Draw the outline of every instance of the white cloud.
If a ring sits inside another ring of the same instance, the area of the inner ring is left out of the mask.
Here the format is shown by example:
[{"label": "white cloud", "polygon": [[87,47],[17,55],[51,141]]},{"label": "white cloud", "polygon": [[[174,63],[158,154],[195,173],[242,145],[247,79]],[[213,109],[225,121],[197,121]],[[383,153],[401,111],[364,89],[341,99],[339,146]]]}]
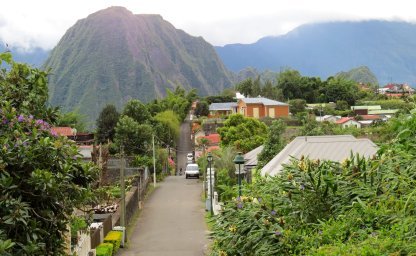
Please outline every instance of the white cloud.
[{"label": "white cloud", "polygon": [[0,39],[11,45],[27,49],[38,47],[49,49],[55,46],[64,33],[78,20],[86,17],[90,14],[110,6],[124,6],[135,14],[148,13],[154,13],[161,14],[164,18],[175,26],[195,36],[203,36],[206,40],[215,45],[221,45],[231,43],[251,43],[265,36],[285,33],[297,26],[305,23],[321,21],[336,20],[386,19],[391,20],[398,19],[412,22],[416,21],[413,2],[409,0],[385,0],[373,1],[351,0],[259,0],[255,1],[247,0],[212,0],[208,1],[180,0],[173,1],[167,0],[87,0],[60,1],[44,0],[39,1],[25,0],[15,0],[2,3],[0,7]]}]

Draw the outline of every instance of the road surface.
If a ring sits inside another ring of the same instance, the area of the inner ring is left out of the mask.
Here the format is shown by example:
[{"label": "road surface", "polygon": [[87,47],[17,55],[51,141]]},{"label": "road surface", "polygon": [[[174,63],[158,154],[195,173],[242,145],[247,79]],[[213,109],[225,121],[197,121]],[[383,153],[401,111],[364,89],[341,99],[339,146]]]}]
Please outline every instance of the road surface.
[{"label": "road surface", "polygon": [[[128,243],[128,248],[121,249],[119,255],[128,256],[138,255],[149,256],[196,256],[205,255],[208,243],[206,224],[204,218],[205,213],[204,206],[201,195],[202,191],[202,183],[197,179],[187,179],[183,176],[169,176],[162,182],[158,184],[156,190],[152,193],[144,204],[144,208],[130,237]],[[178,158],[179,164],[186,164],[186,153],[190,152],[189,122],[182,125],[181,134],[181,139],[178,148],[180,152]]]}]

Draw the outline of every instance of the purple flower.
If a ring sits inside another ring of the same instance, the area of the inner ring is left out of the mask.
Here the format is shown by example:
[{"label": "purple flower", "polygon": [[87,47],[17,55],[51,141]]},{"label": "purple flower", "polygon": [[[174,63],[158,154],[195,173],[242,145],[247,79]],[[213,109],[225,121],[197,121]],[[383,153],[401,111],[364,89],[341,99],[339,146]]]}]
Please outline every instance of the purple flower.
[{"label": "purple flower", "polygon": [[239,197],[241,196],[237,197],[237,201],[241,201],[241,197]]},{"label": "purple flower", "polygon": [[304,184],[301,184],[300,187],[301,190],[304,190],[305,188]]},{"label": "purple flower", "polygon": [[3,119],[2,122],[2,124],[7,124],[8,122],[8,120],[7,119]]},{"label": "purple flower", "polygon": [[320,229],[318,232],[319,235],[322,235],[323,233]]},{"label": "purple flower", "polygon": [[56,131],[52,130],[50,132],[52,136],[57,137],[58,137],[58,133],[57,135]]},{"label": "purple flower", "polygon": [[21,144],[25,147],[29,146],[28,145],[28,142],[26,141],[25,141]]},{"label": "purple flower", "polygon": [[242,203],[238,203],[237,206],[238,209],[242,209],[243,208],[243,204]]},{"label": "purple flower", "polygon": [[279,231],[275,231],[275,235],[277,236],[281,236],[282,234],[283,233]]},{"label": "purple flower", "polygon": [[276,215],[276,211],[274,210],[272,210],[271,213],[271,215]]},{"label": "purple flower", "polygon": [[19,121],[17,122],[23,122],[25,119],[23,115],[19,115],[17,120]]}]

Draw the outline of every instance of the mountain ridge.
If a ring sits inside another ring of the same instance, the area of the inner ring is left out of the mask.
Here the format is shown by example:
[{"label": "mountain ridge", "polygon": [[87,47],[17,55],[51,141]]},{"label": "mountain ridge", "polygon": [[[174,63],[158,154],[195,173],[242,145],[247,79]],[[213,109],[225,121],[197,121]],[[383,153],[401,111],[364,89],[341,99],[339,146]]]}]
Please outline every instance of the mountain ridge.
[{"label": "mountain ridge", "polygon": [[182,86],[188,90],[196,88],[201,95],[218,93],[232,84],[232,77],[219,58],[213,47],[201,37],[194,37],[176,28],[157,14],[134,14],[123,7],[109,7],[76,22],[65,34],[53,50],[44,67],[51,68],[54,74],[50,77],[49,84],[51,105],[60,105],[65,110],[79,110],[92,118],[96,118],[104,105],[111,103],[120,108],[128,100],[134,98],[146,102],[165,95],[167,89],[172,90],[178,86]]},{"label": "mountain ridge", "polygon": [[392,80],[416,84],[416,54],[413,50],[416,46],[416,24],[398,21],[371,20],[367,21],[330,22],[306,24],[298,27],[284,35],[262,38],[252,44],[232,44],[215,48],[226,66],[231,70],[236,72],[247,67],[253,67],[260,70],[267,70],[278,71],[283,68],[288,67],[300,71],[303,75],[312,76],[318,76],[325,78],[339,72],[361,66],[367,66],[373,71],[382,85]]}]

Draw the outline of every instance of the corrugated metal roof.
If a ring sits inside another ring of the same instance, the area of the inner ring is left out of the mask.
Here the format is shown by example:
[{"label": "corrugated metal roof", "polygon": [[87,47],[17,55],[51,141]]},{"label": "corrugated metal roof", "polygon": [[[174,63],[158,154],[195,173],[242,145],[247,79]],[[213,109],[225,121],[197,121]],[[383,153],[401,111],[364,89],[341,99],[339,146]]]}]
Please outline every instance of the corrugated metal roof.
[{"label": "corrugated metal roof", "polygon": [[387,110],[370,110],[369,109],[368,114],[394,114],[399,110],[397,109],[389,109]]},{"label": "corrugated metal roof", "polygon": [[356,154],[357,153],[362,156],[369,157],[373,156],[377,152],[378,148],[370,139],[357,139],[350,135],[336,135],[334,136],[304,136],[296,138],[290,143],[268,163],[263,168],[260,173],[264,176],[265,174],[274,176],[282,170],[284,164],[289,164],[292,157],[299,159],[303,156],[307,156],[311,159],[317,159],[337,161],[341,161],[349,157],[351,153]]},{"label": "corrugated metal roof", "polygon": [[263,150],[264,146],[262,145],[250,151],[244,155],[245,163],[246,166],[257,166],[258,160],[258,154]]},{"label": "corrugated metal roof", "polygon": [[278,105],[280,106],[284,106],[288,105],[288,104],[281,102],[265,98],[261,97],[256,97],[258,98],[247,98],[241,99],[243,101],[247,104],[262,104],[266,106],[274,106]]},{"label": "corrugated metal roof", "polygon": [[209,107],[209,110],[212,111],[231,110],[233,108],[237,107],[237,103],[235,102],[227,102],[223,103],[211,103]]},{"label": "corrugated metal roof", "polygon": [[381,106],[379,105],[372,105],[370,106],[351,106],[351,110],[366,110],[364,109],[369,110],[381,110]]}]

